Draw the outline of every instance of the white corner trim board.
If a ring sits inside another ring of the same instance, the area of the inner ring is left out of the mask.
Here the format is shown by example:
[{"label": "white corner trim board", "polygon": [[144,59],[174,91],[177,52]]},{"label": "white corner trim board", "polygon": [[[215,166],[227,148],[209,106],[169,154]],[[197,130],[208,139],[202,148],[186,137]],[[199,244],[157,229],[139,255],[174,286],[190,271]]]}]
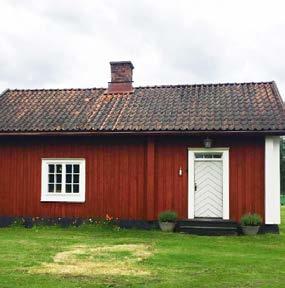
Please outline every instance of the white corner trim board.
[{"label": "white corner trim board", "polygon": [[[188,148],[188,172],[189,170],[188,177],[188,218],[191,219],[195,218],[195,170],[194,172],[195,166],[195,153],[211,153],[209,154],[215,153],[222,154],[221,159],[213,158],[212,161],[217,161],[222,161],[223,172],[222,173],[222,205],[223,205],[222,212],[222,219],[229,220],[229,148]],[[210,161],[212,160],[207,159],[203,159],[206,161]],[[196,159],[196,161],[204,161],[200,160]]]},{"label": "white corner trim board", "polygon": [[266,136],[265,141],[265,224],[280,224],[280,136]]}]

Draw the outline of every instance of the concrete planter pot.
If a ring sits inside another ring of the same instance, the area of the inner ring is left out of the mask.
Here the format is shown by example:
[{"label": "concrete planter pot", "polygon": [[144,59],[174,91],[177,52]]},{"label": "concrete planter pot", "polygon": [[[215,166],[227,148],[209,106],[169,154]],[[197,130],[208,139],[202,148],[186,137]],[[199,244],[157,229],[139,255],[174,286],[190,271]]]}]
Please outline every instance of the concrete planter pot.
[{"label": "concrete planter pot", "polygon": [[167,232],[173,232],[175,227],[175,222],[160,222],[159,220],[159,226],[162,231]]},{"label": "concrete planter pot", "polygon": [[258,233],[260,226],[241,226],[242,230],[244,235],[256,235]]}]

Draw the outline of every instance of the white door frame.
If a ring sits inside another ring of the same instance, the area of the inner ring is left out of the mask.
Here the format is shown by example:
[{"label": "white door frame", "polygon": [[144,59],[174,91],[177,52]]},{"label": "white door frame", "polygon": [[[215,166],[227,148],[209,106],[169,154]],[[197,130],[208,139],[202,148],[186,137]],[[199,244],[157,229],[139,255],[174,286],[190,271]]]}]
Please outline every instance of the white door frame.
[{"label": "white door frame", "polygon": [[229,147],[223,148],[188,148],[188,219],[194,219],[194,209],[195,181],[194,177],[195,173],[194,169],[195,165],[194,166],[195,158],[194,153],[198,152],[203,153],[216,153],[214,152],[222,153],[223,173],[223,220],[229,220]]}]

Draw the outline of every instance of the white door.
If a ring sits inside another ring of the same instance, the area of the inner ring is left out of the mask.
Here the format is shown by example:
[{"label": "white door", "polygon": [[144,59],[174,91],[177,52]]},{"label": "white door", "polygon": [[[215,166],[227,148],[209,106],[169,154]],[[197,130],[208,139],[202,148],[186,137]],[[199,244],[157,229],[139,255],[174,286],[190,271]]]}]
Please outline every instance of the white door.
[{"label": "white door", "polygon": [[210,160],[202,159],[204,160],[195,160],[194,169],[195,170],[194,175],[195,186],[194,191],[194,217],[204,217],[219,218],[223,218],[223,165],[222,161],[212,159]]}]

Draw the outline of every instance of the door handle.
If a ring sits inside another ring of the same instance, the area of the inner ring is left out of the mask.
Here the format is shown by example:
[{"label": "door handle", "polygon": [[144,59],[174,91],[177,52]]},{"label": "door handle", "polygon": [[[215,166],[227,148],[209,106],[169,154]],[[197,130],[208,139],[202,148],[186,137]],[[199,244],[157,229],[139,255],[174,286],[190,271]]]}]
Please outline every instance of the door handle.
[{"label": "door handle", "polygon": [[197,184],[195,182],[194,186],[194,190],[197,191]]}]

